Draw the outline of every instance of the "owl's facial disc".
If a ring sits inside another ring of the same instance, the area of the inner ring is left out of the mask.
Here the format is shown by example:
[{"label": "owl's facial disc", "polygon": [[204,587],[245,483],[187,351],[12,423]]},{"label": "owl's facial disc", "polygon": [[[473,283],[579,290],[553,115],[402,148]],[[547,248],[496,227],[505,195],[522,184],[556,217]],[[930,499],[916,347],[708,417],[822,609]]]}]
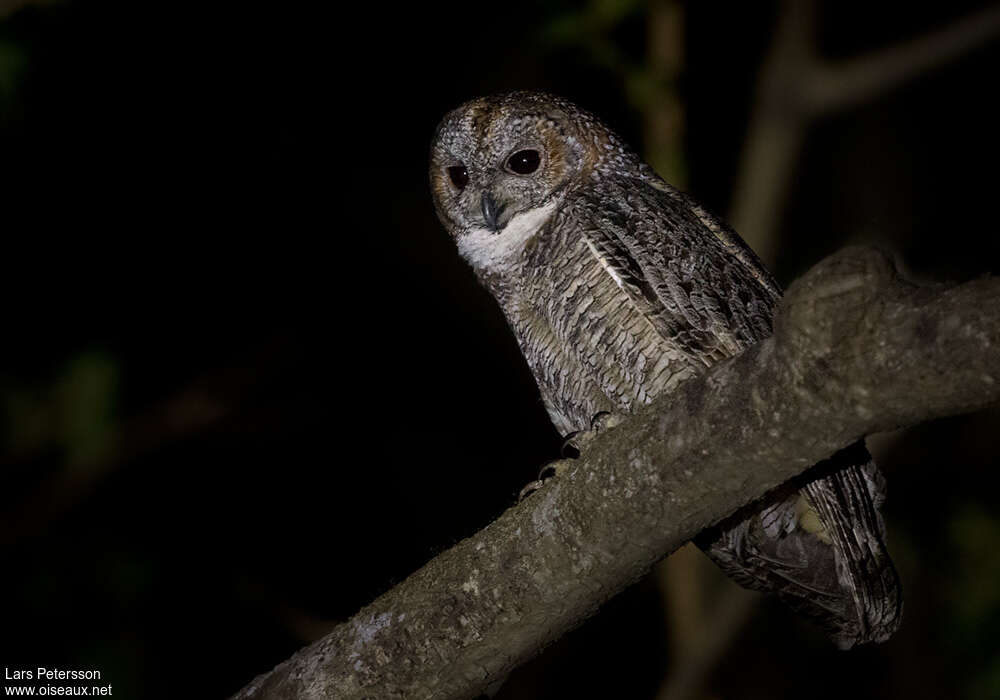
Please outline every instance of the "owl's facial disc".
[{"label": "owl's facial disc", "polygon": [[[552,161],[546,154],[543,145],[532,142],[520,142],[512,148],[506,148],[498,153],[481,142],[473,151],[458,154],[449,152],[442,163],[455,163],[441,167],[448,186],[445,190],[437,185],[435,193],[450,202],[444,213],[452,215],[455,235],[462,235],[473,229],[501,233],[514,216],[543,205],[555,189],[556,179],[547,167]],[[432,171],[432,181],[445,179],[440,173],[435,177]]]},{"label": "owl's facial disc", "polygon": [[474,100],[448,114],[438,127],[431,151],[431,181],[437,213],[451,234],[459,239],[474,232],[488,232],[501,239],[510,223],[544,207],[559,196],[571,179],[578,176],[583,164],[582,149],[570,120],[557,106],[542,103],[538,97],[529,93],[514,93],[503,96]]}]

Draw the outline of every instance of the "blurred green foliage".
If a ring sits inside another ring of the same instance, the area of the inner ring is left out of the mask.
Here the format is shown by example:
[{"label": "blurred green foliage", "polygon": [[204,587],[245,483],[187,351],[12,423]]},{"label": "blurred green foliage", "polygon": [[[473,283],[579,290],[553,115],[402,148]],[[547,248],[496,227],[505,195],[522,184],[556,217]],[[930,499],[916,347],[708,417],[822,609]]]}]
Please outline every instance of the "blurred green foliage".
[{"label": "blurred green foliage", "polygon": [[117,435],[116,402],[118,387],[118,369],[114,359],[106,353],[92,351],[73,357],[53,388],[53,397],[57,410],[60,442],[65,450],[68,464],[78,466],[84,466],[108,457],[115,445]]},{"label": "blurred green foliage", "polygon": [[27,65],[27,58],[21,46],[14,42],[5,38],[0,33],[0,120],[8,118],[17,103],[15,96],[20,85],[21,79]]},{"label": "blurred green foliage", "polygon": [[119,387],[119,373],[115,358],[106,351],[90,350],[70,356],[62,368],[42,384],[29,383],[19,386],[9,381],[5,383],[3,394],[5,445],[12,454],[44,453],[58,451],[66,468],[85,470],[96,463],[109,458],[115,447],[118,433],[117,398]]},{"label": "blurred green foliage", "polygon": [[[626,98],[634,111],[642,115],[645,126],[643,154],[647,162],[670,183],[683,188],[688,181],[683,144],[683,108],[679,82],[682,68],[683,22],[682,3],[672,0],[641,2],[634,0],[591,0],[579,6],[557,7],[553,16],[541,29],[541,44],[555,48],[574,48],[583,52],[594,65],[617,76],[623,87]],[[641,33],[627,31],[630,26],[638,28]]]},{"label": "blurred green foliage", "polygon": [[1000,519],[978,504],[965,504],[952,514],[948,524],[949,550],[952,554],[953,567],[946,578],[948,588],[946,597],[947,611],[942,618],[946,636],[954,641],[950,649],[956,668],[962,668],[969,680],[969,698],[986,700],[1000,697],[1000,653],[995,646],[1000,627],[1000,549]]}]

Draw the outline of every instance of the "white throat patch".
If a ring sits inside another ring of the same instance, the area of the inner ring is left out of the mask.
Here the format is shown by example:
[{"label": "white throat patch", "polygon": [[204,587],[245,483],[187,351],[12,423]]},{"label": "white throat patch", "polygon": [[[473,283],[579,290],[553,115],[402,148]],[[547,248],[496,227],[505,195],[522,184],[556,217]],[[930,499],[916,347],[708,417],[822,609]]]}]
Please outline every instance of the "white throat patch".
[{"label": "white throat patch", "polygon": [[467,233],[458,237],[457,246],[460,254],[476,268],[491,270],[495,270],[512,262],[528,241],[535,236],[548,220],[562,198],[557,198],[544,205],[515,215],[503,228],[496,232],[483,228],[473,228]]}]

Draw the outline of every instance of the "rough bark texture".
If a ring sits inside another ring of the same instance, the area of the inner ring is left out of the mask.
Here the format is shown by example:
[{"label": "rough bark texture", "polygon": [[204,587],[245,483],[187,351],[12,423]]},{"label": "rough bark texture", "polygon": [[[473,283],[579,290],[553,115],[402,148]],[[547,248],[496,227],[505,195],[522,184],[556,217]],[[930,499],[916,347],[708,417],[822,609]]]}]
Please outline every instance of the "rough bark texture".
[{"label": "rough bark texture", "polygon": [[652,565],[706,528],[865,435],[978,408],[1000,400],[1000,280],[991,277],[952,287],[919,287],[900,278],[889,258],[877,251],[852,247],[824,260],[788,290],[777,319],[774,336],[719,364],[594,441],[572,467],[478,533],[440,555],[322,639],[251,683],[234,698],[466,698],[475,696],[597,610],[604,602],[643,575]]}]

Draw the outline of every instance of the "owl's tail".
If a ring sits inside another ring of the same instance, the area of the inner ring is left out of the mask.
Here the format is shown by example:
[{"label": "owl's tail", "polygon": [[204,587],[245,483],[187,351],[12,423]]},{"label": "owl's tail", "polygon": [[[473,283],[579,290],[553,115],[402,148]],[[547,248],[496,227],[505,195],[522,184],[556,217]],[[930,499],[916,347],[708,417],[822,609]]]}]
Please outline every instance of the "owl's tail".
[{"label": "owl's tail", "polygon": [[864,643],[885,641],[898,629],[902,616],[902,596],[899,578],[886,549],[884,525],[879,510],[885,495],[884,479],[861,441],[808,471],[796,492],[781,494],[761,507],[741,512],[700,538],[698,543],[730,577],[745,587],[776,595],[792,608],[822,625],[837,645],[844,649]]}]

